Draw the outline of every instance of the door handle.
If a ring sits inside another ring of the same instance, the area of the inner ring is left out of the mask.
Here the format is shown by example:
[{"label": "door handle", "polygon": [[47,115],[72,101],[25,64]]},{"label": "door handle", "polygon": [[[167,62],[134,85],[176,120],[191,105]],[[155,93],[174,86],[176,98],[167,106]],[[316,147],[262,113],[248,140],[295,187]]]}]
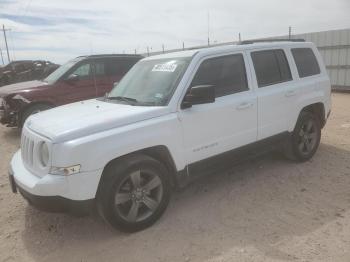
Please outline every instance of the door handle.
[{"label": "door handle", "polygon": [[290,90],[286,92],[285,95],[287,97],[295,96],[296,95],[296,91],[294,90]]},{"label": "door handle", "polygon": [[236,107],[237,110],[241,110],[250,108],[253,104],[254,103],[248,102],[244,102],[240,104]]}]

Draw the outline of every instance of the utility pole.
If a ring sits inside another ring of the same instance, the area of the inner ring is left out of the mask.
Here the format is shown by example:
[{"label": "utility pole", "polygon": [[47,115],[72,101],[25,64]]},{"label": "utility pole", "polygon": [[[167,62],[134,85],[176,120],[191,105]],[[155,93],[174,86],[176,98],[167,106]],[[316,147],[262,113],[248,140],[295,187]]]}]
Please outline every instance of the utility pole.
[{"label": "utility pole", "polygon": [[1,47],[0,49],[0,53],[2,61],[3,66],[4,65],[4,61],[2,51]]},{"label": "utility pole", "polygon": [[9,52],[7,41],[6,35],[6,31],[8,31],[11,29],[5,29],[5,25],[3,23],[3,28],[2,28],[4,36],[5,42],[7,53],[8,60],[9,64],[11,62]]},{"label": "utility pole", "polygon": [[165,48],[163,43],[162,45],[162,50],[163,54],[165,52]]},{"label": "utility pole", "polygon": [[289,26],[289,39],[291,39],[292,35],[292,28],[293,27]]},{"label": "utility pole", "polygon": [[207,28],[208,26],[207,30],[208,44],[209,47],[210,45],[210,17],[209,12],[208,10],[207,19]]},{"label": "utility pole", "polygon": [[241,39],[241,33],[239,33],[239,42],[240,44],[242,40]]},{"label": "utility pole", "polygon": [[147,45],[147,56],[149,56],[149,47]]},{"label": "utility pole", "polygon": [[185,45],[183,41],[182,49],[185,50]]}]

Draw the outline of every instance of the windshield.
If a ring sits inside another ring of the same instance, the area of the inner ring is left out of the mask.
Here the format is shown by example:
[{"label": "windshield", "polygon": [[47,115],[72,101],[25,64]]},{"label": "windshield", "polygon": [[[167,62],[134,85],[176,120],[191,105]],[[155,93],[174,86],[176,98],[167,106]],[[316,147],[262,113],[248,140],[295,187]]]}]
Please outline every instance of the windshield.
[{"label": "windshield", "polygon": [[124,77],[118,85],[114,87],[106,99],[129,103],[133,105],[138,105],[163,106],[168,103],[176,87],[187,67],[191,58],[173,58],[141,61],[134,66]]},{"label": "windshield", "polygon": [[47,84],[52,84],[54,83],[70,69],[79,61],[83,58],[77,58],[72,60],[71,60],[61,66],[45,78],[43,81],[49,83]]}]

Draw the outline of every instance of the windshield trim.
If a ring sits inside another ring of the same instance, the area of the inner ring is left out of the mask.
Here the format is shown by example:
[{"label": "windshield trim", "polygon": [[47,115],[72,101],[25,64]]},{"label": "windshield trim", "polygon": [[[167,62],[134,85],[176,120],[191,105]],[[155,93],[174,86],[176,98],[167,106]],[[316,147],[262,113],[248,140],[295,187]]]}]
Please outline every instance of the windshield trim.
[{"label": "windshield trim", "polygon": [[[45,78],[42,81],[49,84],[54,84],[63,79],[67,76],[69,72],[71,72],[73,68],[77,66],[80,62],[85,60],[85,57],[77,57],[75,58],[70,60],[65,63],[59,67],[49,75]],[[59,68],[64,66],[68,64],[68,63],[72,63],[72,65],[64,72],[55,80],[52,82],[50,82],[46,79],[51,75],[55,73]]]}]

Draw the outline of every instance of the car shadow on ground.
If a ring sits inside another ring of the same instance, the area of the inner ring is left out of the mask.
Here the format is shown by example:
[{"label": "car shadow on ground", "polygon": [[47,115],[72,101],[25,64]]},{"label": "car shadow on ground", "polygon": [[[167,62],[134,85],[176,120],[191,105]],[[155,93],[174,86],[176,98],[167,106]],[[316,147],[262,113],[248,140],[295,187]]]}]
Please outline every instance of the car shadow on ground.
[{"label": "car shadow on ground", "polygon": [[321,144],[318,152],[312,160],[301,164],[288,161],[277,153],[271,153],[235,166],[228,172],[201,178],[180,192],[175,192],[169,207],[164,215],[154,226],[141,232],[130,234],[125,234],[112,229],[100,220],[93,217],[77,218],[60,214],[50,214],[38,211],[28,206],[25,212],[25,229],[22,236],[29,254],[37,261],[60,261],[62,257],[72,261],[88,261],[100,260],[103,253],[103,260],[114,261],[117,257],[121,261],[167,261],[184,261],[186,257],[194,261],[201,261],[224,254],[230,250],[252,246],[271,259],[292,260],[294,255],[276,248],[276,243],[283,240],[306,235],[341,217],[350,208],[350,162],[350,152],[327,144]]}]

